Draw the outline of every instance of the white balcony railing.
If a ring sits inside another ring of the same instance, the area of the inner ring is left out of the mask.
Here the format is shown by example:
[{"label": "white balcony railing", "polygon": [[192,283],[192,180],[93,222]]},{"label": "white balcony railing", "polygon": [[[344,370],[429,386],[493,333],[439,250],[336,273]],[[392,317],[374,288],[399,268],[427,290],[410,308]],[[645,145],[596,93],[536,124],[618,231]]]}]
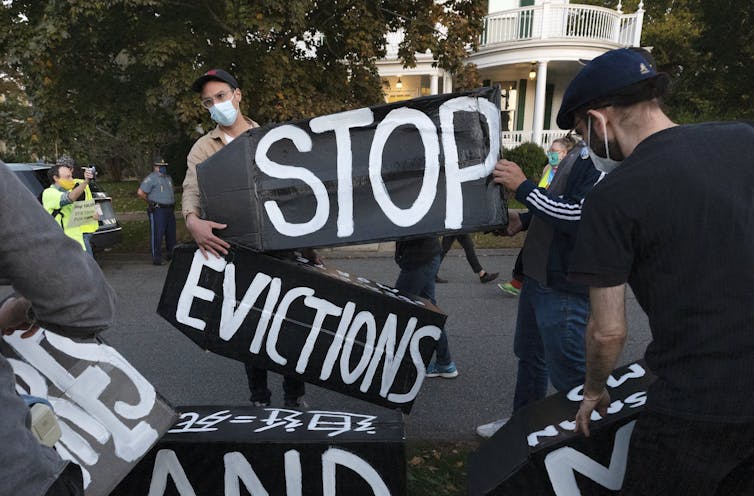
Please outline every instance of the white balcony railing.
[{"label": "white balcony railing", "polygon": [[[532,141],[533,135],[533,130],[522,130],[520,131],[505,131],[501,133],[501,143],[504,148],[513,148],[522,144],[523,143]],[[543,149],[547,150],[555,139],[560,138],[566,135],[568,131],[562,130],[544,130],[541,134],[541,141],[540,145]]]},{"label": "white balcony railing", "polygon": [[541,40],[553,38],[609,41],[623,45],[637,45],[638,43],[644,11],[640,10],[633,14],[623,14],[618,11],[601,7],[570,4],[554,4],[546,3],[541,5],[519,8],[490,14],[485,17],[485,27],[480,41],[481,47],[501,43],[532,40]]},{"label": "white balcony railing", "polygon": [[[564,39],[591,41],[607,41],[623,46],[639,46],[644,14],[642,2],[639,9],[634,14],[624,14],[617,10],[601,7],[585,5],[544,3],[540,5],[514,9],[493,13],[485,16],[483,33],[480,38],[480,48],[498,44],[533,40]],[[389,60],[397,58],[399,44],[403,41],[404,35],[403,30],[387,34],[386,39],[387,54],[385,58]]]}]

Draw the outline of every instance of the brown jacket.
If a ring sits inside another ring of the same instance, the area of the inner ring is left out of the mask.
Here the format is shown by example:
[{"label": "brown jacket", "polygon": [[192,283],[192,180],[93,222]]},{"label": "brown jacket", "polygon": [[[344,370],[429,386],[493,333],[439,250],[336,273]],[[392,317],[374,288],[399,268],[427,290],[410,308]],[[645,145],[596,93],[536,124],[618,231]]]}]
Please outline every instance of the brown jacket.
[{"label": "brown jacket", "polygon": [[[200,217],[202,216],[201,208],[200,193],[196,171],[196,166],[207,159],[226,145],[225,136],[219,125],[212,130],[197,140],[191,149],[187,157],[187,170],[183,184],[182,201],[182,212],[185,219],[190,212]],[[260,126],[255,122],[244,115],[244,119],[250,124],[252,128]]]}]

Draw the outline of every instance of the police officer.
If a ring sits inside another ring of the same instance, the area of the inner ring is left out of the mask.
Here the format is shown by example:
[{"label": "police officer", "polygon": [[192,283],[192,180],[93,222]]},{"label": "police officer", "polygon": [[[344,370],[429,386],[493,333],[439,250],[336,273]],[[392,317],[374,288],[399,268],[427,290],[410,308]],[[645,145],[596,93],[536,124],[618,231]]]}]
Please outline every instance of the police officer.
[{"label": "police officer", "polygon": [[147,210],[151,228],[151,252],[153,265],[162,265],[162,240],[165,239],[166,259],[171,260],[172,251],[176,243],[176,226],[174,210],[175,203],[172,180],[167,173],[167,163],[161,158],[156,158],[153,164],[153,172],[144,179],[137,191],[137,195],[146,201],[148,205]]}]

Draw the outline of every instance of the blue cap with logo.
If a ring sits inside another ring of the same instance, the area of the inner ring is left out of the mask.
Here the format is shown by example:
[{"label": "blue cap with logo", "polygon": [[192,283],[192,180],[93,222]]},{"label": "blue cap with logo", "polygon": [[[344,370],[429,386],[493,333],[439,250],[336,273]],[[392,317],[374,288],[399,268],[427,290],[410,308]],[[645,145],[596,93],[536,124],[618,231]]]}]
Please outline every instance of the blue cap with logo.
[{"label": "blue cap with logo", "polygon": [[658,74],[653,63],[642,51],[631,48],[623,48],[609,51],[589,61],[574,78],[565,91],[556,122],[561,129],[571,129],[574,125],[574,115],[575,111],[591,102],[607,99],[619,90],[646,79],[655,78]]}]

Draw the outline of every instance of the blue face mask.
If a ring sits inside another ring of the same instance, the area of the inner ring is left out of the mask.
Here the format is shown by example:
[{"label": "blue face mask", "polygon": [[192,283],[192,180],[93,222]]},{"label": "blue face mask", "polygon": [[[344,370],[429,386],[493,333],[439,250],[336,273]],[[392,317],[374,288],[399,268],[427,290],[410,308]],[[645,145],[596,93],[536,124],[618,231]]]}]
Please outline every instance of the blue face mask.
[{"label": "blue face mask", "polygon": [[167,168],[164,166],[160,166],[159,169],[160,174],[164,174],[163,175],[167,174]]},{"label": "blue face mask", "polygon": [[560,155],[559,153],[554,151],[549,151],[551,152],[547,152],[547,156],[549,165],[553,166],[553,167],[558,165],[560,161]]},{"label": "blue face mask", "polygon": [[213,105],[210,109],[210,114],[212,119],[219,124],[226,127],[231,126],[236,121],[237,115],[237,109],[233,106],[232,99]]}]

